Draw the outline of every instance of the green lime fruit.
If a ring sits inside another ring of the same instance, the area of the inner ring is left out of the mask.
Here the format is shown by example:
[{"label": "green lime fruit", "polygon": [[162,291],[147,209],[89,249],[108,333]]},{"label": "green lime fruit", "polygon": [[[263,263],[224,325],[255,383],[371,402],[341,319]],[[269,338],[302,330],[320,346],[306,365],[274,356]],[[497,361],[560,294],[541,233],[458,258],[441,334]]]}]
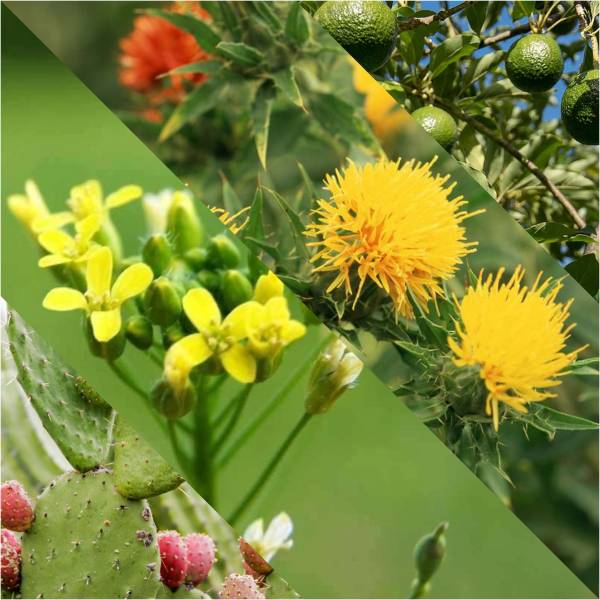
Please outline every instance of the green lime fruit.
[{"label": "green lime fruit", "polygon": [[445,111],[435,106],[425,106],[414,111],[411,115],[423,129],[433,137],[442,147],[446,148],[452,144],[456,137],[457,131],[457,125],[452,116]]},{"label": "green lime fruit", "polygon": [[375,71],[389,59],[395,43],[396,31],[396,22],[394,14],[386,4],[379,0],[327,0],[315,13],[315,18],[336,41],[368,71]]},{"label": "green lime fruit", "polygon": [[547,34],[529,34],[519,39],[510,49],[506,61],[506,68],[509,79],[519,89],[528,92],[542,92],[550,89],[558,82],[562,74],[564,65],[560,47],[552,36]]},{"label": "green lime fruit", "polygon": [[561,118],[569,134],[580,143],[588,145],[599,145],[599,69],[579,73],[568,86],[563,96],[561,106]]}]

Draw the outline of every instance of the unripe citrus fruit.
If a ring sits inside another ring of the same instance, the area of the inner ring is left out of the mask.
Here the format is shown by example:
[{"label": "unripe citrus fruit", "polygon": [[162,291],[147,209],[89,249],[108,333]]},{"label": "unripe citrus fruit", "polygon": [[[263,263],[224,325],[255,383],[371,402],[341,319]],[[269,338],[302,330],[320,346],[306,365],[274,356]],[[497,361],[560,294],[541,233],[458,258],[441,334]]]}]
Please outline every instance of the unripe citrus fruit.
[{"label": "unripe citrus fruit", "polygon": [[396,23],[394,15],[390,8],[383,2],[379,0],[327,0],[315,13],[315,18],[332,36],[350,54],[368,71],[374,71],[383,65],[388,59],[394,47],[396,31]]},{"label": "unripe citrus fruit", "polygon": [[599,73],[597,69],[578,74],[570,83],[562,98],[561,109],[561,118],[568,132],[574,139],[583,144],[598,145],[599,141]]},{"label": "unripe citrus fruit", "polygon": [[434,106],[429,105],[418,109],[412,113],[412,116],[421,126],[428,133],[443,147],[447,147],[451,145],[455,138],[457,133],[457,125],[452,116],[442,109]]},{"label": "unripe citrus fruit", "polygon": [[511,47],[506,60],[506,68],[509,79],[519,89],[528,92],[542,92],[550,89],[557,83],[562,74],[564,65],[560,47],[552,36],[547,34],[530,34],[521,38]]}]

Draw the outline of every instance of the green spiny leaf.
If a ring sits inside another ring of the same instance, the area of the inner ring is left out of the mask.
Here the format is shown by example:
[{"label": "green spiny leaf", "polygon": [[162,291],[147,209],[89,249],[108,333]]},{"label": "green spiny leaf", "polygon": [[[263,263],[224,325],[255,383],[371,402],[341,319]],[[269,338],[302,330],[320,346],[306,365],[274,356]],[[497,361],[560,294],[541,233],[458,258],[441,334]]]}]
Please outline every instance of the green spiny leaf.
[{"label": "green spiny leaf", "polygon": [[238,65],[244,67],[253,67],[258,65],[265,60],[264,54],[259,50],[247,44],[240,42],[219,42],[216,47],[216,52],[220,55]]}]

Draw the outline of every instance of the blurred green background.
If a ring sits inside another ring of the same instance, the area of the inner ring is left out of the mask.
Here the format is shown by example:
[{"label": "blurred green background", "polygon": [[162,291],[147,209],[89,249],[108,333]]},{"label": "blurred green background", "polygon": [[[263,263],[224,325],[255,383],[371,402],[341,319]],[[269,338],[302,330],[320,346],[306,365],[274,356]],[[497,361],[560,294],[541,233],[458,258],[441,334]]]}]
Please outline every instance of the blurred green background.
[{"label": "blurred green background", "polygon": [[[344,396],[330,414],[314,420],[295,445],[247,517],[247,523],[259,515],[269,519],[283,509],[290,513],[296,525],[294,550],[276,557],[275,566],[304,597],[397,597],[406,594],[413,576],[411,553],[415,540],[442,520],[450,521],[448,558],[434,583],[434,597],[522,597],[569,598],[592,597],[591,593],[400,403],[396,402],[377,377],[365,371],[358,388]],[[136,139],[91,93],[3,8],[3,72],[2,139],[5,155],[2,167],[2,295],[79,371],[174,463],[173,450],[139,400],[115,379],[103,363],[88,355],[77,314],[52,314],[41,309],[41,298],[53,284],[51,276],[36,267],[37,251],[25,231],[6,210],[5,197],[22,189],[25,178],[35,178],[52,209],[61,207],[71,186],[91,177],[101,179],[106,192],[128,183],[138,183],[149,191],[181,186],[179,180]],[[265,462],[301,413],[305,382],[301,383],[222,476],[219,509],[226,515],[255,478],[257,464]],[[259,405],[281,387],[320,335],[314,327],[312,333],[288,353],[278,376],[262,388],[265,397],[253,397],[250,406]],[[113,213],[129,251],[134,251],[143,230],[140,205],[133,204]],[[129,351],[127,356],[148,379],[157,374]],[[588,325],[594,324],[595,309],[583,299],[580,304],[589,315]],[[514,259],[525,259],[523,250],[514,249]],[[414,144],[414,150],[426,153],[428,147]],[[73,11],[84,11],[83,3],[74,3]],[[501,227],[484,235],[503,235]],[[99,63],[111,63],[105,55]]]}]

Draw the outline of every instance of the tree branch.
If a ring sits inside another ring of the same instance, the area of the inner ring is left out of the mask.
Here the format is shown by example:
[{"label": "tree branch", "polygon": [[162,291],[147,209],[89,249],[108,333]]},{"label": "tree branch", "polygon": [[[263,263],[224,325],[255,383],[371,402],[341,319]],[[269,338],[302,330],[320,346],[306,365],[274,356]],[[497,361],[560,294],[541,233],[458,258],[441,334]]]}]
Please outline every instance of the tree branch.
[{"label": "tree branch", "polygon": [[[490,46],[506,40],[521,34],[529,32],[531,29],[531,24],[529,21],[525,23],[498,33],[483,39],[480,44],[480,47]],[[558,12],[555,13],[550,15],[546,21],[546,26],[550,26],[564,17]]]},{"label": "tree branch", "polygon": [[597,34],[594,30],[594,18],[589,24],[587,21],[584,5],[584,3],[580,0],[575,1],[575,10],[578,18],[581,36],[588,40],[591,46],[592,54],[594,65],[597,69],[599,62],[599,47]]},{"label": "tree branch", "polygon": [[510,154],[515,158],[540,181],[563,206],[572,218],[576,225],[580,228],[586,227],[586,223],[572,204],[557,187],[534,162],[526,157],[508,141],[491,130],[476,119],[442,100],[436,96],[435,102],[449,112],[501,146]]},{"label": "tree branch", "polygon": [[426,17],[414,17],[401,20],[398,24],[398,31],[400,32],[411,30],[423,26],[429,25],[438,21],[442,21],[463,10],[473,3],[474,0],[468,0],[451,8]]}]

